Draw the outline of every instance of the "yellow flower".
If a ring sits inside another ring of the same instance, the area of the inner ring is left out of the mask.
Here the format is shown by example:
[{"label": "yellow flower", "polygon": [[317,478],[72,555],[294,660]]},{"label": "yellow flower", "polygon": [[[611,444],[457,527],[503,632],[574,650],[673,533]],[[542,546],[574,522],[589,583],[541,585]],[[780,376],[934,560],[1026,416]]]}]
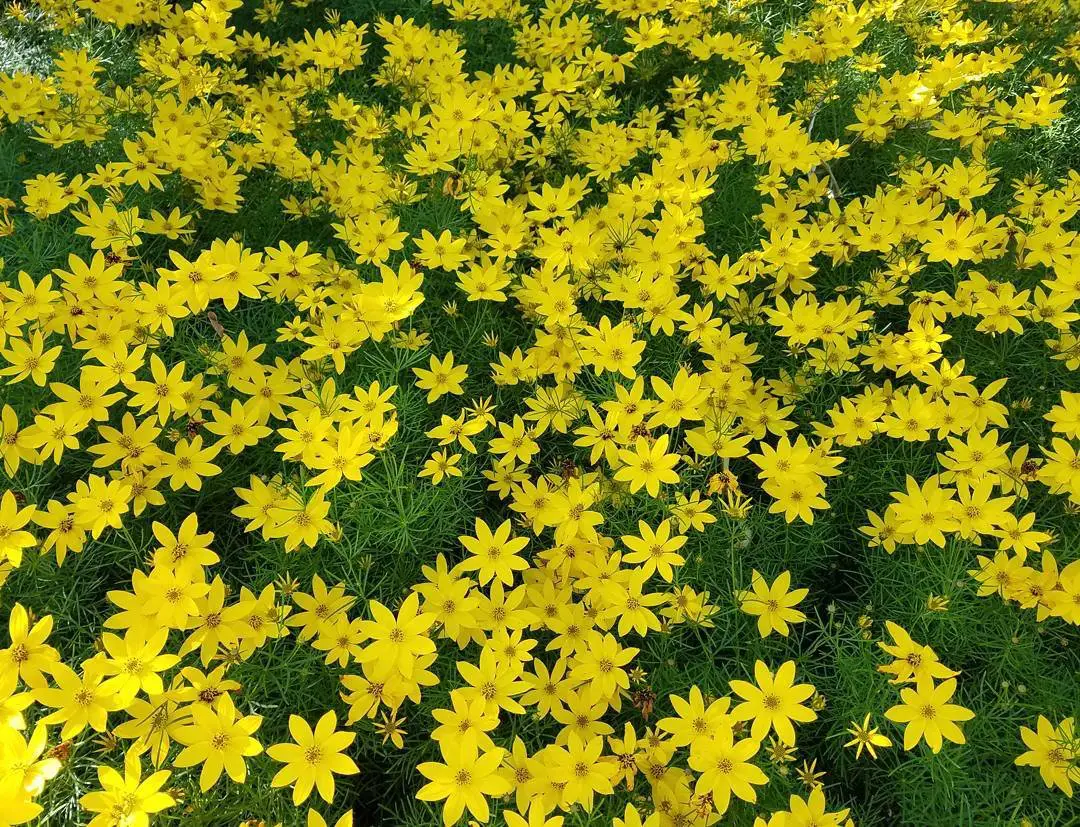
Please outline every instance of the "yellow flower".
[{"label": "yellow flower", "polygon": [[671,484],[679,482],[679,476],[674,470],[680,459],[679,455],[667,453],[669,438],[667,434],[663,434],[651,444],[644,438],[637,438],[633,449],[623,449],[619,451],[619,460],[622,465],[615,474],[615,480],[628,483],[632,493],[644,487],[650,496],[658,497],[661,484]]},{"label": "yellow flower", "polygon": [[428,391],[427,400],[429,404],[446,394],[460,395],[464,392],[461,383],[466,380],[468,373],[468,365],[455,365],[453,352],[448,352],[441,361],[433,355],[429,361],[429,369],[413,368],[413,372],[417,378],[416,387]]},{"label": "yellow flower", "polygon": [[791,745],[795,744],[795,730],[791,722],[804,723],[815,720],[817,716],[812,710],[802,705],[815,691],[811,684],[794,684],[796,668],[794,661],[787,661],[773,674],[763,662],[759,660],[755,663],[754,672],[756,685],[742,680],[730,680],[731,689],[744,701],[733,709],[732,713],[736,720],[752,720],[751,733],[755,739],[761,740],[773,729],[782,742]]},{"label": "yellow flower", "polygon": [[108,632],[101,637],[106,656],[97,663],[97,667],[107,678],[103,686],[103,691],[116,692],[120,706],[127,706],[140,691],[150,695],[160,695],[165,689],[160,673],[179,663],[179,656],[162,652],[167,644],[168,630],[162,629],[146,637],[130,629],[123,639]]},{"label": "yellow flower", "polygon": [[714,737],[701,743],[699,748],[691,753],[688,765],[700,774],[695,790],[710,792],[717,813],[722,814],[727,811],[732,795],[744,801],[755,802],[757,798],[754,786],[766,784],[769,778],[760,768],[750,762],[760,749],[760,740],[747,738],[736,741],[730,724],[718,728]]},{"label": "yellow flower", "polygon": [[53,619],[51,615],[47,615],[31,624],[32,618],[30,614],[20,603],[16,603],[10,611],[8,625],[11,643],[7,649],[0,651],[0,661],[11,665],[11,669],[29,688],[34,689],[46,686],[45,674],[51,674],[53,668],[60,664],[60,656],[56,649],[46,643],[53,628]]},{"label": "yellow flower", "polygon": [[637,808],[632,804],[628,803],[625,807],[622,817],[615,816],[612,823],[613,827],[658,827],[661,823],[661,813],[655,812],[643,819]]},{"label": "yellow flower", "polygon": [[540,449],[532,437],[531,429],[527,428],[522,417],[515,415],[512,424],[498,423],[500,435],[490,440],[488,448],[490,453],[503,456],[503,460],[527,465],[531,459]]},{"label": "yellow flower", "polygon": [[860,758],[864,748],[872,758],[877,759],[876,748],[887,748],[892,746],[892,741],[887,737],[879,733],[876,727],[870,728],[870,713],[867,713],[861,725],[853,721],[847,731],[853,736],[852,740],[844,744],[845,747],[856,747],[856,758]]},{"label": "yellow flower", "polygon": [[405,730],[403,725],[407,720],[403,718],[398,720],[396,714],[392,714],[388,717],[384,711],[380,720],[374,723],[375,731],[382,736],[382,743],[385,745],[389,739],[398,749],[404,749],[404,740]]},{"label": "yellow flower", "polygon": [[268,538],[283,538],[285,551],[292,551],[302,544],[310,548],[315,546],[321,536],[328,535],[333,529],[333,525],[327,517],[331,504],[325,497],[321,490],[304,500],[298,493],[289,498],[273,509],[270,515],[272,524],[264,529],[264,535]]},{"label": "yellow flower", "polygon": [[904,750],[912,750],[923,739],[934,753],[940,752],[944,739],[957,743],[965,743],[965,737],[957,723],[974,718],[974,713],[965,707],[948,702],[956,691],[957,683],[955,679],[948,679],[935,686],[931,677],[924,676],[917,679],[915,688],[901,688],[901,703],[888,709],[884,715],[890,720],[904,725]]},{"label": "yellow flower", "polygon": [[98,733],[106,731],[108,713],[123,708],[115,691],[102,685],[104,677],[94,660],[84,663],[82,676],[78,674],[68,666],[58,663],[52,667],[51,674],[55,687],[42,686],[34,690],[33,698],[39,703],[56,710],[41,720],[47,724],[63,723],[60,736],[67,741],[89,726]]},{"label": "yellow flower", "polygon": [[39,386],[45,386],[49,374],[52,370],[63,349],[62,345],[56,345],[46,350],[44,344],[44,338],[41,330],[36,330],[29,339],[15,338],[11,339],[11,347],[5,350],[0,350],[0,355],[10,363],[8,367],[0,369],[0,376],[11,376],[10,383],[16,383],[30,377]]},{"label": "yellow flower", "polygon": [[36,545],[37,541],[33,534],[23,529],[35,515],[36,509],[34,505],[26,505],[20,508],[12,490],[6,490],[0,500],[0,559],[7,558],[16,568],[21,562],[23,549]]},{"label": "yellow flower", "polygon": [[465,252],[466,238],[454,239],[449,230],[444,230],[437,239],[426,229],[421,231],[421,237],[412,239],[418,248],[417,257],[424,266],[432,268],[438,267],[450,271],[457,271],[469,257]]},{"label": "yellow flower", "polygon": [[1027,751],[1018,756],[1014,763],[1019,766],[1028,766],[1037,768],[1044,783],[1049,788],[1056,786],[1071,798],[1073,793],[1072,783],[1079,780],[1077,767],[1080,760],[1080,746],[1074,733],[1074,720],[1070,718],[1063,719],[1056,727],[1043,715],[1039,715],[1036,730],[1021,726],[1020,734]]},{"label": "yellow flower", "polygon": [[369,664],[376,674],[385,674],[391,671],[396,671],[406,678],[412,677],[418,658],[435,651],[435,644],[425,634],[435,620],[434,615],[419,612],[419,596],[413,591],[403,601],[396,616],[375,599],[368,603],[373,620],[364,622],[362,630],[371,642],[364,649],[358,659],[361,663]]},{"label": "yellow flower", "polygon": [[509,810],[503,812],[502,815],[505,821],[506,827],[563,827],[565,819],[560,815],[548,816],[542,803],[535,803],[528,810],[528,818]]},{"label": "yellow flower", "polygon": [[760,636],[766,639],[774,630],[786,637],[789,632],[789,625],[806,621],[806,614],[793,608],[809,594],[807,589],[790,590],[791,578],[790,572],[784,570],[769,586],[760,573],[753,569],[751,580],[751,590],[737,592],[736,596],[741,610],[747,614],[758,617],[757,626]]},{"label": "yellow flower", "polygon": [[[318,813],[314,810],[308,810],[306,827],[328,827],[328,822]],[[353,827],[354,820],[352,810],[348,810],[335,822],[334,827]],[[265,5],[261,7],[265,9]]]},{"label": "yellow flower", "polygon": [[269,757],[284,764],[271,781],[271,787],[293,786],[292,801],[297,806],[309,797],[313,788],[317,788],[320,796],[328,803],[332,803],[335,789],[334,775],[349,775],[358,773],[359,769],[350,757],[342,753],[355,740],[355,733],[336,731],[336,714],[330,710],[320,718],[314,730],[298,714],[289,717],[289,730],[294,742],[271,745],[266,751]]},{"label": "yellow flower", "polygon": [[687,536],[679,534],[671,535],[671,520],[664,519],[655,531],[644,521],[638,521],[639,536],[627,535],[620,540],[632,551],[623,558],[626,563],[641,564],[641,569],[648,577],[658,571],[664,580],[670,584],[673,577],[673,567],[682,566],[686,559],[676,552],[686,544]]},{"label": "yellow flower", "polygon": [[806,799],[796,795],[792,795],[789,800],[789,811],[776,814],[784,819],[780,822],[787,827],[840,827],[844,824],[849,812],[848,808],[833,812],[828,812],[823,787],[817,787],[810,792]]},{"label": "yellow flower", "polygon": [[466,808],[478,821],[487,822],[490,813],[487,797],[500,796],[512,790],[510,782],[499,774],[498,770],[506,751],[498,748],[480,753],[474,741],[466,739],[460,743],[446,747],[450,751],[442,753],[444,762],[423,762],[416,768],[429,782],[416,793],[420,801],[436,801],[445,800],[443,806],[443,822],[448,826],[456,824]]},{"label": "yellow flower", "polygon": [[921,678],[928,678],[938,680],[954,677],[958,674],[941,663],[932,648],[916,643],[904,629],[891,621],[886,621],[886,626],[895,643],[891,645],[881,641],[877,645],[885,652],[894,658],[894,663],[878,667],[878,671],[895,676],[891,683],[914,682]]},{"label": "yellow flower", "polygon": [[122,524],[122,515],[128,510],[131,493],[131,485],[121,480],[114,480],[107,482],[101,476],[91,475],[87,481],[80,480],[76,485],[76,490],[68,496],[74,504],[77,524],[89,531],[96,540],[106,528],[119,528]]},{"label": "yellow flower", "polygon": [[495,577],[508,586],[513,584],[515,572],[529,569],[529,562],[517,555],[528,545],[528,538],[511,538],[511,522],[507,519],[493,533],[483,520],[476,518],[474,528],[476,536],[461,535],[458,539],[471,556],[458,565],[459,571],[476,571],[480,585],[485,585]]},{"label": "yellow flower", "polygon": [[116,770],[106,766],[98,766],[98,778],[101,789],[83,795],[79,802],[84,809],[97,814],[89,823],[94,827],[111,827],[120,823],[147,824],[149,816],[173,806],[176,802],[172,795],[160,790],[170,776],[169,771],[158,771],[143,779],[141,772],[141,764],[138,752],[133,748],[126,753],[124,765],[125,772],[122,777]]},{"label": "yellow flower", "polygon": [[425,462],[424,466],[418,474],[419,478],[430,477],[433,485],[437,485],[449,477],[461,477],[463,473],[458,464],[463,456],[459,453],[449,454],[443,451],[435,451]]},{"label": "yellow flower", "polygon": [[658,721],[657,728],[672,735],[672,745],[679,747],[690,745],[692,752],[695,744],[711,740],[717,733],[726,728],[730,729],[733,719],[729,713],[730,699],[725,697],[713,700],[707,705],[700,689],[696,685],[691,687],[688,698],[684,699],[676,695],[670,695],[669,700],[677,716],[663,718]]},{"label": "yellow flower", "polygon": [[242,784],[246,780],[247,770],[244,758],[262,753],[262,745],[252,736],[262,723],[262,716],[254,715],[239,717],[230,697],[223,694],[213,706],[196,705],[191,708],[192,722],[177,732],[176,739],[186,747],[174,758],[174,765],[182,768],[202,764],[199,779],[200,790],[205,791],[215,785],[223,769],[234,782]]}]

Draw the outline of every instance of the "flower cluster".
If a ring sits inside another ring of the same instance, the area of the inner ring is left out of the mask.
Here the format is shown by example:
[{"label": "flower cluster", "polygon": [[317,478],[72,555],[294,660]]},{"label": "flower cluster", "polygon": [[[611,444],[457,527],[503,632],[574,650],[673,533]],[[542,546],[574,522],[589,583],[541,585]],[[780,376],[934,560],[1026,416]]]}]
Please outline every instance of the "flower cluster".
[{"label": "flower cluster", "polygon": [[[1080,173],[1073,170],[1080,35],[1041,0],[998,2],[686,0],[436,0],[427,20],[328,8],[320,25],[309,0],[40,0],[6,9],[0,42],[45,43],[46,60],[0,71],[0,153],[16,160],[0,179],[0,246],[18,266],[0,265],[0,577],[10,641],[0,653],[0,823],[24,825],[62,812],[96,827],[143,827],[153,818],[256,824],[350,825],[367,800],[401,821],[560,827],[574,819],[623,827],[699,827],[731,817],[763,827],[846,827],[881,814],[875,784],[943,785],[959,764],[994,766],[1012,789],[987,818],[1005,821],[1080,782],[1072,637],[1080,623],[1080,309]],[[967,749],[1008,729],[1007,754],[937,764],[940,751]],[[994,661],[1011,676],[998,691],[976,674]],[[903,800],[905,822],[948,821]],[[797,748],[811,756],[791,778]]]}]

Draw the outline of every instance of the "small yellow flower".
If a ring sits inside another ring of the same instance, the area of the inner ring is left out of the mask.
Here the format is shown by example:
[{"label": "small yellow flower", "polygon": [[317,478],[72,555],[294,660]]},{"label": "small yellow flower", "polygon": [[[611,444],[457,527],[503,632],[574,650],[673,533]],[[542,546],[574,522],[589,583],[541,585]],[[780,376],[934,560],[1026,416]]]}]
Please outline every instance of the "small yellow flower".
[{"label": "small yellow flower", "polygon": [[463,472],[458,466],[463,455],[459,452],[448,456],[445,451],[435,451],[425,463],[418,476],[422,478],[429,477],[433,485],[438,485],[445,479],[449,477],[461,477]]},{"label": "small yellow flower", "polygon": [[888,748],[892,746],[892,741],[887,737],[879,733],[877,727],[870,727],[870,713],[867,713],[861,725],[853,721],[847,732],[853,736],[852,740],[844,744],[845,747],[856,747],[856,758],[860,758],[864,748],[872,758],[877,759],[876,748]]},{"label": "small yellow flower", "polygon": [[406,733],[404,728],[405,718],[398,719],[396,713],[392,713],[388,716],[384,711],[380,720],[374,724],[375,731],[382,736],[382,743],[386,744],[388,740],[394,744],[399,750],[404,748],[403,738]]},{"label": "small yellow flower", "polygon": [[926,603],[928,611],[942,613],[946,612],[949,607],[949,600],[948,596],[929,594]]},{"label": "small yellow flower", "polygon": [[804,760],[801,766],[796,772],[797,777],[810,789],[813,790],[823,786],[822,778],[827,774],[823,771],[816,771],[816,759],[814,759],[808,763]]}]

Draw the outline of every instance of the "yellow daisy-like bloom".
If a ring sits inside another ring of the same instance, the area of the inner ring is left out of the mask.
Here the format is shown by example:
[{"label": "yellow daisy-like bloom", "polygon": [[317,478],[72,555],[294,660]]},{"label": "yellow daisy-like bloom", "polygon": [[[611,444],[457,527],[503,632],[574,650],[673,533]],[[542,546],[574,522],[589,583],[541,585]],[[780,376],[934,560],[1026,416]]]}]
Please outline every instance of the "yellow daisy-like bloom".
[{"label": "yellow daisy-like bloom", "polygon": [[739,603],[739,607],[744,613],[757,617],[757,628],[761,638],[767,638],[774,630],[783,636],[789,636],[789,625],[805,622],[806,614],[794,608],[809,594],[808,588],[790,590],[791,574],[785,570],[769,585],[758,571],[752,570],[751,589],[737,592],[736,597]]},{"label": "yellow daisy-like bloom", "polygon": [[755,664],[754,670],[755,684],[740,680],[730,680],[731,689],[744,700],[731,711],[735,720],[752,720],[751,735],[760,742],[770,731],[775,731],[782,742],[791,745],[795,744],[795,730],[791,722],[804,723],[817,719],[816,712],[801,704],[815,692],[811,684],[794,684],[796,669],[794,661],[787,661],[778,668],[775,674],[769,670],[765,663],[759,660]]},{"label": "yellow daisy-like bloom", "polygon": [[976,713],[960,705],[949,703],[957,688],[957,680],[949,678],[936,685],[930,677],[921,677],[916,682],[915,688],[905,688],[901,690],[901,703],[890,708],[884,713],[887,719],[904,725],[904,750],[912,750],[923,740],[934,753],[940,752],[944,739],[955,743],[966,743],[964,733],[957,723],[972,719]]},{"label": "yellow daisy-like bloom", "polygon": [[336,730],[337,715],[331,710],[321,717],[313,730],[298,714],[289,717],[289,730],[294,742],[271,745],[266,751],[269,757],[285,764],[272,779],[272,787],[293,786],[292,800],[296,806],[308,799],[314,787],[325,802],[333,802],[335,788],[334,775],[349,775],[358,773],[359,769],[353,760],[342,752],[355,740],[355,733]]}]

